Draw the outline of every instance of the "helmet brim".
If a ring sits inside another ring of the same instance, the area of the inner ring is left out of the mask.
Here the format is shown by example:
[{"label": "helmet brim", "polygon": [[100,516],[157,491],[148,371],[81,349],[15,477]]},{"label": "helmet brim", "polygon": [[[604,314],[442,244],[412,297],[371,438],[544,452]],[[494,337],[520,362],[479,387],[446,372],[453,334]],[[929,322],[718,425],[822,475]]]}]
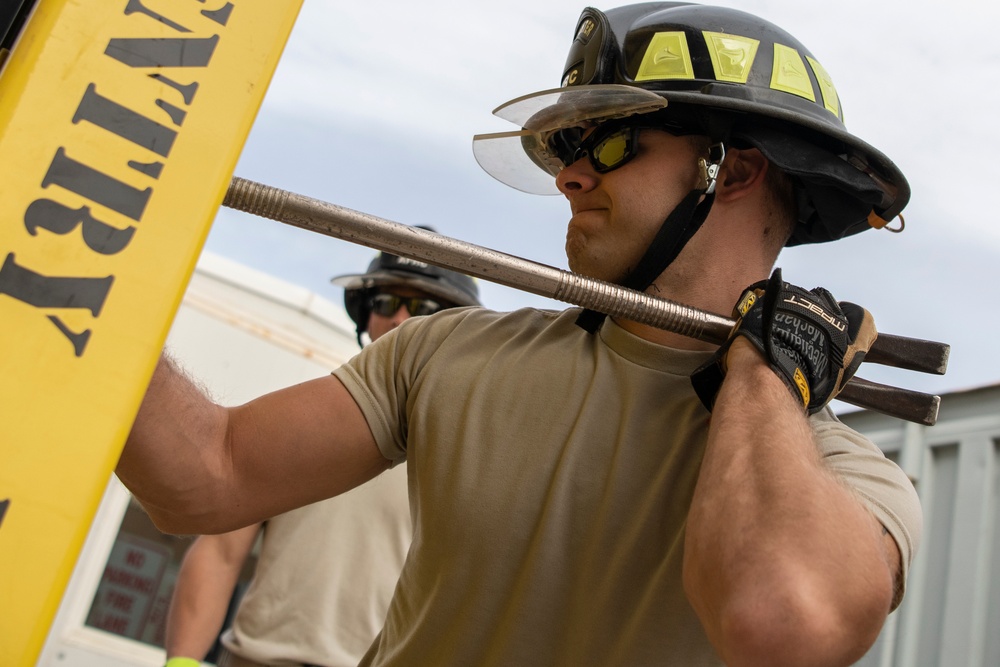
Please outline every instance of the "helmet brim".
[{"label": "helmet brim", "polygon": [[883,201],[878,205],[880,217],[890,221],[899,214],[909,201],[910,189],[907,180],[899,168],[883,153],[868,143],[847,131],[841,124],[825,119],[791,111],[769,104],[763,104],[755,100],[723,96],[709,91],[664,91],[660,92],[669,103],[704,106],[733,111],[780,122],[784,128],[797,126],[812,134],[817,142],[839,142],[843,147],[844,158],[851,161],[854,168],[871,176],[883,191]]}]

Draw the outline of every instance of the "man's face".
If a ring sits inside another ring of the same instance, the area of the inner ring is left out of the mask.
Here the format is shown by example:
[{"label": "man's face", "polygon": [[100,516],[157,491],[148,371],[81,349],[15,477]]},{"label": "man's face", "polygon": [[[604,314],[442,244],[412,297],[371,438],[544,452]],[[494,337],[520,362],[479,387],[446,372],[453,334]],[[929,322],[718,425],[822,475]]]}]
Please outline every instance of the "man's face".
[{"label": "man's face", "polygon": [[[400,304],[398,308],[394,309],[391,314],[377,314],[374,308],[369,316],[368,325],[368,333],[373,342],[396,327],[412,315],[404,304]],[[438,303],[443,307],[449,306],[438,298],[430,295],[423,291],[410,287],[402,285],[380,288],[375,296],[384,295],[399,297],[405,299],[416,298],[429,299]]]},{"label": "man's face", "polygon": [[677,137],[661,130],[645,129],[639,133],[638,150],[636,156],[619,168],[603,173],[596,172],[587,157],[580,159],[562,170],[556,178],[557,186],[570,203],[572,215],[566,236],[566,251],[570,268],[581,274],[611,282],[621,281],[635,266],[670,212],[698,184],[697,143],[691,137]]}]

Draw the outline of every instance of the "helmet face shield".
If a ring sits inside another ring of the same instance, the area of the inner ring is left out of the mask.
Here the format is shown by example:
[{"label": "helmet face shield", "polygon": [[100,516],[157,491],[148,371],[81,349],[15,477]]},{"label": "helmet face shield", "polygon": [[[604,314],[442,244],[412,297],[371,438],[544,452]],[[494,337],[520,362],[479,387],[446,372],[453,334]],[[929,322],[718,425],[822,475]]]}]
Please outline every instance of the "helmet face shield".
[{"label": "helmet face shield", "polygon": [[473,140],[473,150],[477,161],[484,170],[498,180],[521,191],[533,194],[559,194],[553,178],[565,166],[548,144],[553,134],[564,129],[655,111],[666,107],[667,101],[661,96],[643,89],[622,85],[613,84],[544,91],[514,99],[496,108],[494,114],[524,128],[520,131],[476,135]]},{"label": "helmet face shield", "polygon": [[478,163],[489,174],[504,184],[529,194],[550,195],[559,194],[554,178],[565,165],[547,148],[540,133],[527,130],[517,131],[476,135],[473,139],[473,152]]}]

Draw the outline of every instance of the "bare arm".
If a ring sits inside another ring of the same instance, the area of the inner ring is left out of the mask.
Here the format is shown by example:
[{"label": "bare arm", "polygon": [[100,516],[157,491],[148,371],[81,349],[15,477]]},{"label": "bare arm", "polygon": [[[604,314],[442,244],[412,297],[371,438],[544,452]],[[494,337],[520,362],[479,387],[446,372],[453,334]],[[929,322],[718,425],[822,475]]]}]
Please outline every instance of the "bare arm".
[{"label": "bare arm", "polygon": [[900,563],[899,549],[868,510],[834,476],[822,468],[807,420],[783,383],[745,340],[736,340],[728,356],[729,370],[713,410],[708,443],[687,526],[684,568],[685,589],[709,637],[727,665],[810,666],[854,664],[873,643],[889,611]]},{"label": "bare arm", "polygon": [[244,563],[252,548],[261,524],[255,524],[224,534],[198,536],[188,549],[180,568],[166,622],[166,649],[168,658],[178,656],[203,660],[221,631],[231,599]]},{"label": "bare arm", "polygon": [[213,403],[167,359],[161,357],[117,467],[116,474],[142,504],[158,528],[166,532],[192,534],[219,533],[238,528],[345,491],[367,481],[388,467],[388,461],[382,457],[361,411],[343,385],[334,376],[326,376],[268,394],[237,408],[223,408]]}]

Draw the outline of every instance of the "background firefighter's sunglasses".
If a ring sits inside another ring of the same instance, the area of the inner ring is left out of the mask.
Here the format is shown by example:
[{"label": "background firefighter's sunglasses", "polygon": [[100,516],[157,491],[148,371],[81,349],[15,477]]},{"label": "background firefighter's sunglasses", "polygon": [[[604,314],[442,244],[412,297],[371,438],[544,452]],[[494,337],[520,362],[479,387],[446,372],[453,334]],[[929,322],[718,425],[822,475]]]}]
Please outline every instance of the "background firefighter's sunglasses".
[{"label": "background firefighter's sunglasses", "polygon": [[606,173],[626,164],[637,155],[639,148],[639,136],[642,129],[655,129],[665,131],[678,136],[695,133],[678,125],[662,120],[627,118],[619,121],[612,121],[601,124],[587,136],[583,138],[589,128],[577,127],[566,128],[555,132],[547,139],[548,147],[563,164],[567,167],[586,156],[597,173]]},{"label": "background firefighter's sunglasses", "polygon": [[405,306],[411,316],[420,316],[433,314],[443,308],[442,304],[432,299],[419,297],[406,298],[390,294],[379,294],[371,298],[370,302],[371,312],[382,317],[391,317],[396,314],[401,306]]}]

